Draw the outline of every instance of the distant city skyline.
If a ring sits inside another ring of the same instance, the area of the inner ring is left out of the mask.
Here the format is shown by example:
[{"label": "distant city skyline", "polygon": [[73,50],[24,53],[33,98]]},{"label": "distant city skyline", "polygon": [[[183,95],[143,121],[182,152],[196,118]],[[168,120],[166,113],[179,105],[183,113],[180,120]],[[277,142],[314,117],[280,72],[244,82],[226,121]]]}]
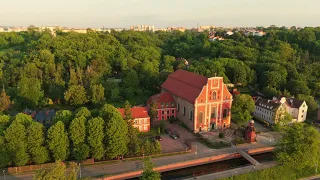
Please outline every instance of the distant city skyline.
[{"label": "distant city skyline", "polygon": [[163,28],[173,26],[180,26],[188,28],[197,27],[197,24],[230,27],[243,27],[268,26],[272,25],[281,26],[297,26],[301,27],[308,26],[320,26],[320,11],[316,8],[320,7],[320,1],[316,0],[247,0],[178,0],[124,0],[120,1],[104,0],[57,0],[53,1],[39,0],[12,0],[2,2],[0,8],[0,26],[27,26],[31,25],[40,26],[62,26],[80,28],[102,28],[103,26],[107,28],[128,28],[133,25],[153,25],[158,28]]}]

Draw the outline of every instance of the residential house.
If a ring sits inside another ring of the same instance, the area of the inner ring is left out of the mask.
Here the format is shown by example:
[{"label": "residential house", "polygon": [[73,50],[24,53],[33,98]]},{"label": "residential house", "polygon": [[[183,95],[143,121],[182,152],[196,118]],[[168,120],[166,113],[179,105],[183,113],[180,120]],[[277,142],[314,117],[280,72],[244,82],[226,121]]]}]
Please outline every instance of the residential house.
[{"label": "residential house", "polygon": [[255,102],[255,111],[253,112],[253,116],[260,119],[264,120],[270,123],[271,124],[276,124],[285,111],[285,110],[281,103],[273,100],[269,100],[259,97],[258,96]]},{"label": "residential house", "polygon": [[304,122],[306,118],[308,106],[307,106],[305,101],[302,101],[295,98],[288,98],[281,96],[278,98],[274,97],[273,100],[269,100],[258,97],[255,102],[255,109],[254,114],[253,112],[254,117],[259,118],[268,122],[272,124],[274,124],[278,123],[280,117],[284,115],[285,112],[292,116],[292,122]]},{"label": "residential house", "polygon": [[210,36],[209,39],[209,41],[213,42],[214,41],[221,41],[225,39],[219,36]]},{"label": "residential house", "polygon": [[279,98],[274,97],[273,99],[276,100],[282,104],[283,104],[284,107],[287,113],[291,115],[293,119],[293,122],[303,122],[306,120],[308,107],[305,101],[299,100],[295,98],[290,98],[282,96],[277,97]]},{"label": "residential house", "polygon": [[175,100],[172,95],[168,92],[162,92],[164,93],[157,94],[150,97],[147,102],[149,109],[152,102],[155,102],[157,106],[158,116],[157,114],[157,119],[158,121],[163,120],[168,120],[171,118],[176,118],[176,105]]},{"label": "residential house", "polygon": [[213,77],[209,78],[194,73],[179,69],[169,75],[166,81],[161,86],[161,93],[168,92],[173,96],[175,101],[177,110],[176,115],[182,122],[195,132],[204,131],[208,131],[212,129],[220,129],[229,127],[231,118],[232,96],[223,82],[223,77]]},{"label": "residential house", "polygon": [[[142,132],[146,132],[150,131],[150,118],[148,114],[148,111],[146,107],[135,107],[131,108],[132,119],[133,123],[133,127],[137,128],[138,129]],[[124,119],[124,113],[125,109],[123,108],[119,109],[118,110]]]}]

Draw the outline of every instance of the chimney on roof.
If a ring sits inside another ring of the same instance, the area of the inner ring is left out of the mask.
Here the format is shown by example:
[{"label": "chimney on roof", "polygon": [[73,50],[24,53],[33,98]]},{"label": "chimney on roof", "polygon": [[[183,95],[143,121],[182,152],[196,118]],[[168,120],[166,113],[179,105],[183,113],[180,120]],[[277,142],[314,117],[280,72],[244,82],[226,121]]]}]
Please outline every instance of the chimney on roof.
[{"label": "chimney on roof", "polygon": [[283,96],[280,100],[281,105],[282,104],[286,102],[286,98],[284,97]]}]

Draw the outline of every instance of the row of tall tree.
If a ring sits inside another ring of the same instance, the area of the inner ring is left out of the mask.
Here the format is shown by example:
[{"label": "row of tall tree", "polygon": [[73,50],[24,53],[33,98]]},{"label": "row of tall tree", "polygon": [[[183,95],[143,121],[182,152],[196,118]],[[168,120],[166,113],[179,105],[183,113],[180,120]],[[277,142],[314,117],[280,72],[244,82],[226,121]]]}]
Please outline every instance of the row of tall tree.
[{"label": "row of tall tree", "polygon": [[87,108],[83,107],[73,113],[68,110],[63,110],[57,111],[56,115],[53,120],[53,125],[47,129],[39,122],[35,121],[28,115],[20,113],[13,117],[6,115],[0,115],[0,166],[4,167],[8,165],[12,165],[21,166],[30,163],[40,164],[45,162],[71,160],[82,160],[88,158],[93,158],[97,160],[106,159],[113,159],[122,156],[132,157],[133,156],[157,154],[161,153],[161,144],[157,141],[152,141],[148,139],[142,139],[138,137],[139,133],[139,129],[132,127],[131,112],[127,113],[124,121],[118,110],[112,105],[107,104],[98,110],[93,110],[92,114]]}]

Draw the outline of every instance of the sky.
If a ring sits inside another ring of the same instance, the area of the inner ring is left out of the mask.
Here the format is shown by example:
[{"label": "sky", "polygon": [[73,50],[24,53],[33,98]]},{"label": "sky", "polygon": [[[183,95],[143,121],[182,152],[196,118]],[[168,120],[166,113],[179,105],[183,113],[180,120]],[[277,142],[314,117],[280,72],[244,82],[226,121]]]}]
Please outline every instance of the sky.
[{"label": "sky", "polygon": [[132,25],[140,25],[138,24],[153,25],[159,28],[163,28],[173,26],[182,26],[188,28],[197,27],[197,24],[202,25],[233,27],[248,27],[276,25],[279,26],[297,26],[301,27],[308,26],[320,26],[320,0],[49,0],[3,0],[0,4],[0,26],[27,26],[31,25],[40,26],[54,26],[52,25],[82,28],[98,28],[102,27],[111,28],[128,28]]}]

